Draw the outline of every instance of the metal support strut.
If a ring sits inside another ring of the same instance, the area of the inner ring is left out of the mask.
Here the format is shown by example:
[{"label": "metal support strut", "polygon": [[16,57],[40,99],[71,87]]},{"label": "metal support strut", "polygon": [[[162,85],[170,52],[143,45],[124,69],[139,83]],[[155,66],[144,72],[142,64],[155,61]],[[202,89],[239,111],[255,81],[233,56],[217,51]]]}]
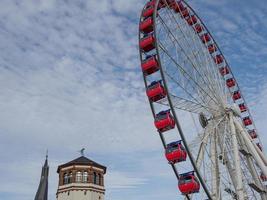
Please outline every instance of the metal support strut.
[{"label": "metal support strut", "polygon": [[233,118],[233,114],[231,111],[229,114],[230,122],[230,124],[232,140],[233,149],[235,168],[236,180],[237,186],[236,190],[238,197],[239,200],[244,200],[244,194],[242,178],[241,162],[240,161],[239,151],[237,137],[236,130]]}]

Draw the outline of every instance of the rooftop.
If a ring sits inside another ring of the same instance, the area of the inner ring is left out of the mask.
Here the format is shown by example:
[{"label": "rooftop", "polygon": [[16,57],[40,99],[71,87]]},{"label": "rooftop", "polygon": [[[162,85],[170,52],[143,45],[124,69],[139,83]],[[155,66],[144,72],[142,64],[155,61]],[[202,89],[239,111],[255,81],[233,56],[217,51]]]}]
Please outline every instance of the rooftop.
[{"label": "rooftop", "polygon": [[106,167],[96,162],[89,159],[84,156],[82,156],[69,162],[62,165],[58,166],[57,172],[59,173],[60,169],[70,166],[75,165],[79,165],[92,166],[103,169],[105,174],[106,172]]}]

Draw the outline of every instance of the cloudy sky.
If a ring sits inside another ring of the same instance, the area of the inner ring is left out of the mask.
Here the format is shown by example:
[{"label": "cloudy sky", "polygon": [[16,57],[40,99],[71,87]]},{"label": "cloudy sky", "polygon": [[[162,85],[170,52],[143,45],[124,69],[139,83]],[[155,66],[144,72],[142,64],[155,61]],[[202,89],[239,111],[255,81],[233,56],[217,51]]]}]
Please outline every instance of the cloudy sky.
[{"label": "cloudy sky", "polygon": [[[55,199],[58,178],[56,172],[57,166],[79,156],[78,150],[84,147],[88,157],[108,167],[108,173],[106,177],[106,199],[117,200],[177,199],[180,195],[176,188],[177,184],[170,167],[166,164],[159,138],[156,134],[149,106],[145,95],[138,55],[137,40],[139,15],[145,1],[141,0],[0,0],[0,153],[0,169],[1,173],[0,190],[0,200],[26,200],[33,199],[38,186],[41,167],[44,161],[46,149],[49,149],[50,177],[49,194],[50,200]],[[229,62],[250,106],[263,141],[266,146],[267,78],[267,4],[262,0],[251,1],[247,0],[226,0],[222,1],[206,0],[190,0],[189,2],[210,29]]]}]

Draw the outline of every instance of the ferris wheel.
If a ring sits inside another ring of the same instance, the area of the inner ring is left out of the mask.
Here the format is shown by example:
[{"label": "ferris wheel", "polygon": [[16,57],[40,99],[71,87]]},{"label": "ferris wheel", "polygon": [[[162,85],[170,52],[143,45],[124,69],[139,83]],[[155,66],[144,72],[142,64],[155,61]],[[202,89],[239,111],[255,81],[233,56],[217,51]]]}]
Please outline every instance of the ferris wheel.
[{"label": "ferris wheel", "polygon": [[[240,200],[251,199],[260,199],[267,200],[267,160],[264,154],[262,145],[247,104],[243,96],[236,80],[222,52],[207,28],[191,7],[183,0],[150,0],[145,5],[142,11],[139,27],[139,44],[141,64],[146,90],[154,119],[154,124],[157,129],[163,145],[167,161],[171,166],[178,181],[179,192],[186,199],[204,200],[208,199],[219,200],[236,199]],[[184,123],[188,123],[188,119],[193,119],[191,127],[195,126],[197,130],[191,128],[184,130]],[[200,123],[195,123],[197,118]]]}]

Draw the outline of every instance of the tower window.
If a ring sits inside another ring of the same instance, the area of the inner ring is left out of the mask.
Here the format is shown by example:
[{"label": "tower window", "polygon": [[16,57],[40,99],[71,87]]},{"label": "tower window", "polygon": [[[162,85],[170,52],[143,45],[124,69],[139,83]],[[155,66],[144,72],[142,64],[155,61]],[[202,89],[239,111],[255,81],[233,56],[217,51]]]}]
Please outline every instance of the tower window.
[{"label": "tower window", "polygon": [[96,184],[101,185],[101,174],[98,174],[98,183]]},{"label": "tower window", "polygon": [[92,183],[97,184],[97,175],[95,171],[93,174],[94,177],[93,178],[94,182]]},{"label": "tower window", "polygon": [[94,173],[94,184],[99,185],[100,185],[100,179],[101,175],[96,173],[95,171]]},{"label": "tower window", "polygon": [[71,183],[72,181],[72,172],[70,172],[68,178],[68,183]]},{"label": "tower window", "polygon": [[88,182],[88,172],[83,172],[83,182],[86,183]]},{"label": "tower window", "polygon": [[81,182],[82,180],[82,174],[79,170],[76,174],[76,182]]},{"label": "tower window", "polygon": [[63,180],[63,184],[68,184],[68,174],[66,173],[64,173]]}]

